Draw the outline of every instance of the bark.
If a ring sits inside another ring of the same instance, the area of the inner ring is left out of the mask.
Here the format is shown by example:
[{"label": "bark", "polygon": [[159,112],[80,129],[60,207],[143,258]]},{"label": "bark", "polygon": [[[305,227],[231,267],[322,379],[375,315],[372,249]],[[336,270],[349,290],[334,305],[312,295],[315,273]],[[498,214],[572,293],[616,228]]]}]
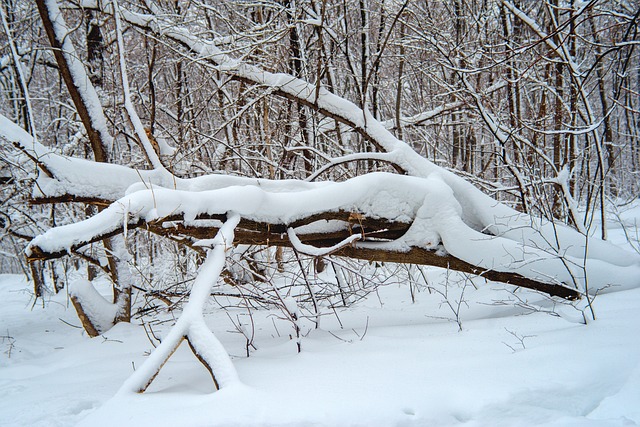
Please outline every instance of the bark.
[{"label": "bark", "polygon": [[78,80],[79,76],[73,76],[70,70],[69,57],[72,53],[64,50],[63,45],[68,34],[60,34],[59,28],[54,26],[53,21],[61,11],[50,10],[50,3],[45,0],[35,0],[54,55],[57,63],[59,71],[63,79],[87,133],[94,155],[96,161],[101,162],[108,162],[107,154],[104,143],[106,130],[99,127],[91,115],[88,108],[88,103],[81,89],[83,82]]},{"label": "bark", "polygon": [[[90,73],[86,73],[86,67],[78,60],[72,41],[64,31],[68,31],[60,10],[55,1],[37,0],[37,6],[60,72],[87,133],[96,162],[105,163],[109,161],[106,148],[112,140],[106,128],[106,121],[101,105],[97,104],[98,95],[92,82],[101,83],[102,70],[90,69]],[[106,236],[103,241],[103,245],[106,251],[113,288],[114,303],[119,304],[119,311],[114,322],[130,321],[131,309],[131,287],[121,281],[121,271],[124,271],[124,267],[114,254],[114,246],[120,252],[124,252],[125,248],[113,244],[108,238],[112,236]],[[87,40],[88,57],[89,61],[94,67],[99,65],[103,51],[103,39],[100,26],[94,21],[93,16],[88,15]],[[77,312],[81,318],[87,314],[82,309]],[[77,308],[82,305],[77,300],[73,306]],[[90,330],[86,331],[91,335]]]},{"label": "bark", "polygon": [[404,21],[401,21],[400,26],[400,39],[398,71],[397,85],[395,107],[396,134],[398,139],[403,140],[402,119],[402,111],[401,107],[402,103],[403,84],[403,78],[405,59],[405,51],[404,40],[406,33],[406,29]]},{"label": "bark", "polygon": [[83,327],[89,336],[93,338],[100,335],[100,332],[94,324],[90,317],[87,314],[79,300],[75,296],[71,295],[70,298]]},{"label": "bark", "polygon": [[[291,224],[279,224],[263,223],[242,219],[236,228],[234,244],[265,245],[281,247],[293,247],[285,231],[290,227],[296,227],[323,219],[328,220],[341,220],[351,224],[351,228],[342,232],[319,234],[298,235],[299,239],[304,243],[320,247],[329,247],[341,242],[355,232],[363,233],[365,242],[368,238],[374,241],[387,241],[399,238],[408,230],[411,224],[375,219],[369,219],[351,212],[329,212],[308,217]],[[450,255],[439,255],[434,251],[415,247],[407,252],[396,252],[384,249],[375,249],[347,246],[334,251],[335,255],[371,261],[406,263],[436,266],[484,277],[491,280],[531,289],[572,300],[581,298],[581,294],[575,289],[556,284],[533,280],[512,272],[491,270],[484,270]],[[189,237],[197,240],[210,238],[216,234],[219,229],[212,227],[201,227],[185,226],[178,223],[169,228],[163,226],[164,221],[180,221],[181,217],[169,218],[145,224],[142,220],[128,224],[129,230],[144,225],[150,231],[159,235]],[[65,256],[67,252],[47,252],[34,245],[29,260],[51,259]],[[223,214],[213,216],[200,216],[196,219],[224,219]],[[75,250],[91,242],[81,242],[70,249]],[[123,229],[115,229],[109,236],[121,233]],[[96,236],[94,241],[100,240],[104,236]],[[359,218],[354,222],[355,217]]]},{"label": "bark", "polygon": [[97,21],[96,12],[89,10],[85,10],[87,54],[88,66],[88,74],[91,81],[94,85],[100,87],[103,83],[103,70],[104,40],[102,34],[101,26]]},{"label": "bark", "polygon": [[[604,59],[601,46],[601,41],[592,15],[589,19],[590,28],[593,33],[594,44],[594,48],[596,52],[596,61],[595,68],[597,77],[598,91],[603,117],[603,124],[604,128],[603,133],[604,144],[607,152],[607,164],[608,168],[607,173],[611,175],[615,175],[615,161],[617,156],[614,144],[613,133],[610,114],[610,108],[606,88]],[[614,198],[618,196],[618,187],[614,178],[609,181],[609,191]]]}]

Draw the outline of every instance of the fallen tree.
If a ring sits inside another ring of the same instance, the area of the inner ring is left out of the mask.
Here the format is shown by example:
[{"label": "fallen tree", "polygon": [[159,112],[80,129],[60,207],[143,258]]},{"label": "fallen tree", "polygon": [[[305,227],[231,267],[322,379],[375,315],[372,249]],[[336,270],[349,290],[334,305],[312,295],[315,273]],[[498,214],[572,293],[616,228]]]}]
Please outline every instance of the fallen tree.
[{"label": "fallen tree", "polygon": [[[585,276],[579,258],[563,255],[553,247],[542,249],[531,243],[527,245],[477,231],[464,224],[460,215],[461,207],[438,175],[427,179],[387,174],[371,174],[341,183],[255,180],[225,176],[204,176],[189,181],[165,176],[164,182],[173,183],[176,189],[161,188],[162,176],[156,172],[133,171],[117,165],[98,165],[90,161],[71,159],[41,151],[45,147],[19,142],[29,139],[28,135],[13,124],[13,141],[24,149],[29,145],[37,147],[33,155],[43,160],[52,174],[61,173],[61,178],[41,178],[37,190],[50,193],[36,196],[38,202],[83,201],[109,207],[92,218],[80,223],[51,230],[34,240],[27,249],[28,259],[35,260],[58,258],[87,245],[141,226],[159,235],[190,238],[191,244],[214,235],[227,212],[237,212],[241,217],[236,233],[236,243],[294,247],[287,233],[288,229],[301,229],[296,233],[302,242],[323,247],[335,246],[356,233],[359,239],[337,247],[331,252],[361,259],[431,265],[461,271],[575,300],[584,292],[576,281]],[[593,259],[592,285],[596,289],[614,283],[610,271],[597,282],[601,263]],[[620,262],[618,272],[621,281],[629,276]],[[68,182],[64,171],[73,171],[74,181]],[[126,193],[131,194],[113,201],[107,197]],[[4,119],[4,128],[9,129],[12,124]],[[194,192],[194,188],[218,188]],[[105,177],[103,184],[97,180],[98,176]],[[113,181],[110,176],[119,176],[118,181]]]}]

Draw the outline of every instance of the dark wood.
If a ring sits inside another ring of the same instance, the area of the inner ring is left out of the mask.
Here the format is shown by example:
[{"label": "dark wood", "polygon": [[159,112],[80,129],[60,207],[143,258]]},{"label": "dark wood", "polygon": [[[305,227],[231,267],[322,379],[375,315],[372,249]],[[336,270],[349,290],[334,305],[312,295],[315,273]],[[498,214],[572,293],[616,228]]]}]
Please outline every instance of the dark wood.
[{"label": "dark wood", "polygon": [[[27,249],[31,252],[26,257],[28,262],[31,262],[39,260],[43,260],[60,258],[70,254],[85,246],[123,233],[123,227],[119,227],[109,232],[97,235],[90,239],[77,243],[67,250],[63,250],[51,252],[46,251],[35,245],[30,245]],[[128,225],[128,229],[134,229],[140,227],[144,222],[143,220],[139,220]]]},{"label": "dark wood", "polygon": [[370,261],[404,263],[434,266],[471,274],[483,277],[489,280],[522,287],[539,291],[566,299],[575,300],[580,299],[582,295],[578,290],[562,285],[537,281],[512,272],[490,270],[486,270],[450,255],[439,255],[436,251],[432,251],[421,248],[413,248],[407,252],[393,252],[393,251],[345,246],[334,254],[351,258],[361,259]]},{"label": "dark wood", "polygon": [[101,333],[91,320],[90,316],[88,316],[81,302],[75,295],[71,295],[70,298],[74,307],[83,326],[85,330],[90,337],[96,337]]},{"label": "dark wood", "polygon": [[59,196],[36,197],[29,200],[30,205],[56,204],[61,203],[82,203],[89,204],[94,206],[103,207],[107,207],[112,204],[116,200],[110,200],[102,198],[94,197],[78,196],[70,194],[67,194]]},{"label": "dark wood", "polygon": [[104,145],[103,137],[100,133],[100,130],[95,127],[88,108],[82,95],[82,92],[72,74],[68,63],[62,48],[63,40],[59,39],[55,31],[51,18],[51,12],[45,0],[36,0],[37,7],[46,32],[61,75],[63,79],[78,113],[85,128],[93,151],[95,160],[99,162],[108,162],[107,155]]},{"label": "dark wood", "polygon": [[[396,239],[406,232],[410,225],[406,223],[396,223],[382,219],[370,219],[352,212],[338,211],[313,215],[290,224],[272,224],[243,219],[236,228],[234,244],[241,244],[292,247],[286,231],[289,226],[307,224],[323,219],[339,219],[345,221],[345,230],[328,233],[298,234],[299,239],[304,243],[320,247],[330,247],[344,240],[354,233],[364,233],[364,242],[389,241]],[[533,280],[513,272],[483,269],[450,255],[440,255],[435,251],[415,247],[405,252],[393,251],[386,249],[364,248],[351,245],[347,245],[335,251],[334,255],[370,261],[404,263],[435,266],[471,274],[495,281],[535,290],[570,300],[580,299],[581,293],[577,290],[563,285]],[[210,225],[197,226],[197,222],[185,226],[180,216],[174,216],[146,223],[140,219],[127,224],[129,229],[134,229],[142,226],[152,233],[174,239],[184,238],[187,243],[194,240],[213,238],[219,229]],[[36,246],[31,246],[31,253],[28,258],[30,262],[61,257],[67,255],[68,251],[47,252]],[[121,227],[106,234],[95,236],[88,241],[78,243],[71,248],[72,252],[89,243],[96,242],[123,232]],[[211,219],[225,220],[225,215],[201,215],[197,219]],[[359,218],[354,225],[354,217]]]}]

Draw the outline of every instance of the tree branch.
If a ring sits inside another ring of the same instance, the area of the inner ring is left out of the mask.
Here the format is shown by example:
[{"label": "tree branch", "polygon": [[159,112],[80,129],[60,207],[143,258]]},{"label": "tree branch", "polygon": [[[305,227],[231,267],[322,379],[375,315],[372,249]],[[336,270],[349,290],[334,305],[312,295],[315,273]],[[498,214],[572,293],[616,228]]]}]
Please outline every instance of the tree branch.
[{"label": "tree branch", "polygon": [[[234,244],[264,245],[271,246],[294,247],[286,233],[287,227],[298,227],[322,220],[341,220],[345,222],[345,230],[327,233],[298,234],[300,241],[306,244],[312,244],[320,249],[333,246],[343,241],[353,233],[353,228],[364,235],[363,241],[370,242],[389,241],[401,237],[408,229],[410,224],[377,219],[370,219],[343,211],[313,215],[297,221],[291,225],[266,223],[243,219],[236,228]],[[334,251],[333,255],[370,261],[406,263],[435,266],[480,276],[492,281],[500,282],[535,290],[570,300],[580,299],[581,293],[575,289],[552,283],[547,283],[525,277],[517,273],[493,270],[486,270],[450,255],[439,255],[436,251],[414,247],[407,251],[397,251],[352,245],[346,245]],[[184,225],[182,217],[177,215],[146,223],[141,220],[129,223],[128,228],[133,229],[144,225],[150,232],[167,237],[188,237],[196,239],[207,239],[215,236],[220,228],[209,225]],[[28,261],[58,258],[67,255],[67,251],[48,252],[37,246],[32,246]],[[103,235],[96,236],[89,241],[77,243],[70,249],[74,251],[87,244],[122,233],[123,229],[119,228]],[[200,215],[196,220],[223,220],[225,215]],[[358,221],[354,224],[353,217],[358,217]]]}]

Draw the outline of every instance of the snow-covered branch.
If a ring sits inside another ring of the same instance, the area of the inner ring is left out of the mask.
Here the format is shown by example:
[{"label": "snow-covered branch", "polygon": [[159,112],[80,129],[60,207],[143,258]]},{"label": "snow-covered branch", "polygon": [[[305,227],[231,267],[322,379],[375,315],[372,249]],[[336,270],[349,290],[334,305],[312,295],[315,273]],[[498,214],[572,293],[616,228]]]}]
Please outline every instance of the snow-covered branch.
[{"label": "snow-covered branch", "polygon": [[[441,245],[451,256],[476,267],[477,271],[488,270],[513,273],[532,280],[549,284],[571,283],[576,277],[581,281],[585,274],[578,269],[567,268],[565,258],[572,265],[581,265],[578,258],[500,236],[487,235],[471,229],[462,221],[460,206],[451,190],[439,176],[434,175],[426,179],[382,173],[374,173],[338,183],[323,183],[315,188],[282,191],[287,186],[279,186],[273,181],[269,190],[252,185],[228,186],[215,190],[197,192],[160,188],[133,191],[93,217],[81,222],[52,229],[33,240],[27,249],[28,255],[34,258],[57,256],[102,237],[123,231],[125,221],[130,229],[144,223],[170,234],[177,220],[183,227],[180,231],[194,230],[194,235],[202,237],[210,223],[205,222],[197,234],[199,220],[220,216],[229,211],[235,211],[247,224],[246,236],[250,239],[252,230],[262,233],[272,228],[276,235],[281,227],[308,227],[303,232],[328,235],[324,242],[331,251],[344,249],[344,239],[353,231],[364,235],[363,241],[352,243],[356,249],[406,253],[416,248],[432,252]],[[636,286],[631,271],[640,271],[638,264],[616,267],[617,273],[602,274],[605,262],[593,258],[590,262],[590,282],[593,289],[613,283],[620,286]],[[367,219],[410,224],[402,234],[378,235],[388,230],[367,225]],[[336,234],[335,223],[319,221],[323,214],[351,212],[341,232]],[[272,244],[278,244],[278,239],[274,238]]]},{"label": "snow-covered branch", "polygon": [[184,308],[180,317],[169,333],[140,368],[133,373],[120,389],[120,393],[135,392],[144,392],[155,378],[160,370],[185,338],[195,355],[205,366],[211,374],[215,385],[218,389],[239,383],[238,375],[225,349],[205,323],[203,316],[203,310],[212,288],[216,283],[224,267],[227,251],[233,247],[234,229],[241,218],[236,214],[230,213],[227,221],[222,225],[214,238],[205,243],[209,248],[206,259],[200,267],[199,271],[190,293],[189,300]]},{"label": "snow-covered branch", "polygon": [[112,145],[113,139],[107,128],[107,122],[97,93],[87,74],[85,67],[75,49],[70,34],[70,30],[67,26],[56,0],[37,0],[36,3],[62,76],[73,100],[79,115],[86,129],[96,160],[102,162],[107,161],[106,149]]}]

